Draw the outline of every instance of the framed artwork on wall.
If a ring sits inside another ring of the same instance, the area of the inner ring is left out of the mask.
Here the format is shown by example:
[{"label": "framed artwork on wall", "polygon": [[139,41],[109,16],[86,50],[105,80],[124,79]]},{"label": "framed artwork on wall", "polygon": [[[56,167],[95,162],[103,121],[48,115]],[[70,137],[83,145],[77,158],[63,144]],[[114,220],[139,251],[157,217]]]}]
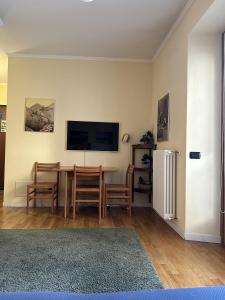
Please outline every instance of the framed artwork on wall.
[{"label": "framed artwork on wall", "polygon": [[25,101],[25,131],[36,132],[54,132],[54,115],[55,101],[51,99],[26,98]]},{"label": "framed artwork on wall", "polygon": [[6,120],[1,120],[0,125],[0,132],[6,132]]},{"label": "framed artwork on wall", "polygon": [[157,129],[157,141],[159,142],[164,141],[168,141],[169,133],[169,94],[166,95],[158,101],[158,110]]}]

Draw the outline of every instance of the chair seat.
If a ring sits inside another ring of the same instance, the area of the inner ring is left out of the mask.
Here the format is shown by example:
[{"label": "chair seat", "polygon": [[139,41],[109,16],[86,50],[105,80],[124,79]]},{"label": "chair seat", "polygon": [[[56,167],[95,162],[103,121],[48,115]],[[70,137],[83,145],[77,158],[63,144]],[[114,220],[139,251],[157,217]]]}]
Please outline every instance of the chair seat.
[{"label": "chair seat", "polygon": [[55,187],[57,186],[57,183],[55,182],[40,182],[36,183],[28,184],[29,189],[30,188],[39,189],[45,189]]},{"label": "chair seat", "polygon": [[93,185],[78,185],[76,189],[77,192],[85,192],[83,193],[88,192],[86,193],[94,192],[98,193],[100,191],[99,186]]},{"label": "chair seat", "polygon": [[42,200],[47,199],[45,200],[50,199],[53,197],[55,199],[57,196],[57,194],[54,194],[52,197],[52,193],[37,193],[30,198],[31,199],[44,199]]},{"label": "chair seat", "polygon": [[129,189],[129,187],[125,184],[106,184],[105,186],[106,190],[110,192],[110,191],[114,192],[118,191],[119,192],[124,191],[128,191]]},{"label": "chair seat", "polygon": [[34,193],[42,195],[49,194],[47,195],[52,194],[52,190],[53,191],[51,187],[50,189],[42,189],[44,190],[40,189],[34,189],[36,190],[32,192],[36,192]]},{"label": "chair seat", "polygon": [[100,189],[99,191],[99,188],[94,188],[88,187],[90,188],[84,187],[86,188],[78,188],[75,190],[79,193],[80,192],[86,193],[84,192],[89,193],[94,192],[99,193]]}]

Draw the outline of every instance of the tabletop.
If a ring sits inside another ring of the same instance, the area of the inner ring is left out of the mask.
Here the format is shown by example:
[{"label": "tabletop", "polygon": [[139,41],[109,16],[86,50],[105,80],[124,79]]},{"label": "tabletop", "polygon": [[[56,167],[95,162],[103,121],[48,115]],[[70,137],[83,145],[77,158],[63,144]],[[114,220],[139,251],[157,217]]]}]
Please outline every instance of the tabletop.
[{"label": "tabletop", "polygon": [[[69,172],[73,171],[74,166],[60,166],[60,167],[59,171],[62,172]],[[118,170],[118,168],[114,167],[106,167],[102,166],[102,172],[117,172]]]}]

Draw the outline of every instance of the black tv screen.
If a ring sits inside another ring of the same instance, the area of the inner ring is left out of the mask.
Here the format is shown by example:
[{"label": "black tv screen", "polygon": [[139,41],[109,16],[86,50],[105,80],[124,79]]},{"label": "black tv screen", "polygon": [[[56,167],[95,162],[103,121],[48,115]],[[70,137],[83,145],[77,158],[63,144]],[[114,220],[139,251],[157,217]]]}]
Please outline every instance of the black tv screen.
[{"label": "black tv screen", "polygon": [[119,123],[92,122],[76,121],[67,121],[67,150],[82,150],[105,151],[118,151]]}]

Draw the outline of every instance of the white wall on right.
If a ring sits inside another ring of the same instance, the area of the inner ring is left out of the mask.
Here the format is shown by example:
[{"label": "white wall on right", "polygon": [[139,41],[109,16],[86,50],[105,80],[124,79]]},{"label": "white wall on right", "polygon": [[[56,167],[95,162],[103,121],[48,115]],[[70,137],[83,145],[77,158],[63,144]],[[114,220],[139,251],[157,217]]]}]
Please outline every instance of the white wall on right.
[{"label": "white wall on right", "polygon": [[[187,109],[187,145],[186,174],[186,223],[185,238],[189,240],[194,240],[212,242],[220,242],[220,162],[221,140],[221,120],[220,116],[221,108],[221,68],[222,64],[221,43],[221,34],[216,33],[200,34],[192,34],[189,39],[188,58],[188,86]],[[197,151],[201,152],[201,159],[195,160],[189,158],[190,151]]]},{"label": "white wall on right", "polygon": [[158,54],[155,58],[152,65],[152,114],[151,118],[152,122],[152,126],[155,136],[157,135],[157,118],[158,100],[168,93],[170,94],[169,115],[170,113],[169,138],[167,142],[161,142],[156,145],[158,150],[173,149],[179,151],[177,162],[177,219],[167,222],[173,228],[183,237],[185,236],[186,210],[185,212],[186,194],[186,143],[187,89],[188,48],[188,42],[189,36],[193,29],[199,21],[209,9],[216,0],[195,0],[187,11],[185,11],[183,16],[178,23],[178,25],[162,47]]}]

